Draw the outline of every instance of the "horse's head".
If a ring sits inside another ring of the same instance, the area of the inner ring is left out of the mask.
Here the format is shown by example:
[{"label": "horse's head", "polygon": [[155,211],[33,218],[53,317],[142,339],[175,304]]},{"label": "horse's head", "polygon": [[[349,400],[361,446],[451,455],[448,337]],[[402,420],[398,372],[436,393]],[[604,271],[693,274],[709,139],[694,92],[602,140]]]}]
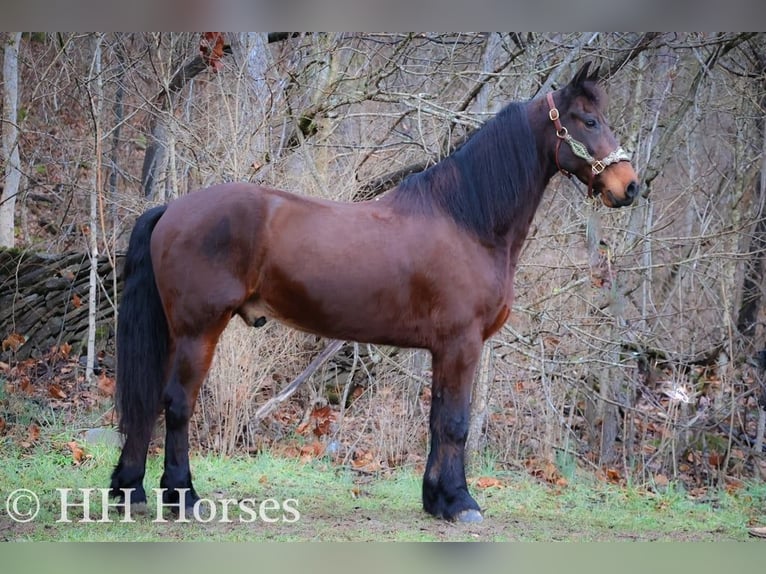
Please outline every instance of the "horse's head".
[{"label": "horse's head", "polygon": [[631,204],[639,190],[636,173],[630,162],[630,157],[619,145],[604,115],[606,100],[605,94],[598,82],[598,69],[589,74],[590,63],[585,63],[570,82],[563,88],[546,96],[551,123],[556,132],[555,159],[557,168],[566,174],[573,174],[588,186],[589,194],[599,194],[603,203],[609,207],[621,207]]}]

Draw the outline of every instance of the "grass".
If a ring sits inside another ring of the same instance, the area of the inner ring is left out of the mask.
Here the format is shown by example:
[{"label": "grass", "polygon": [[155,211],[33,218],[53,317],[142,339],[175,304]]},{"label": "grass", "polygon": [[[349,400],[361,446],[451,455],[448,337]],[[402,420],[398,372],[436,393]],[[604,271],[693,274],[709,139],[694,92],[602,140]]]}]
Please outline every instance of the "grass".
[{"label": "grass", "polygon": [[[721,490],[700,503],[676,486],[658,494],[631,487],[620,487],[577,474],[565,487],[550,487],[523,473],[500,472],[485,463],[479,471],[485,476],[490,473],[505,486],[471,490],[486,513],[484,522],[477,525],[455,525],[428,517],[420,507],[420,474],[406,468],[383,476],[363,475],[320,458],[307,462],[264,454],[253,457],[192,456],[196,489],[208,502],[200,516],[208,518],[206,510],[214,506],[217,515],[209,522],[174,522],[168,514],[165,522],[157,520],[157,510],[151,491],[147,514],[133,515],[134,523],[124,523],[116,509],[108,513],[109,522],[83,522],[81,488],[105,488],[119,452],[114,447],[96,446],[87,448],[87,459],[75,466],[64,435],[42,437],[35,447],[24,449],[7,439],[0,446],[0,539],[45,541],[179,541],[210,540],[227,541],[358,541],[381,540],[412,541],[441,540],[520,541],[687,540],[746,540],[748,525],[766,523],[766,485],[752,484],[731,494]],[[7,515],[6,498],[17,488],[27,488],[40,497],[40,512],[33,521],[18,524]],[[162,461],[160,455],[151,455],[145,484],[148,489],[158,487]],[[68,499],[75,504],[66,511],[71,523],[56,522],[61,518],[61,488],[75,489]],[[89,513],[92,520],[101,519],[100,492],[94,491]],[[268,500],[263,515],[274,523],[262,520],[260,504]],[[286,509],[284,504],[300,513],[300,519]],[[240,503],[248,505],[250,511],[238,509]],[[229,505],[225,518],[221,508]]]}]

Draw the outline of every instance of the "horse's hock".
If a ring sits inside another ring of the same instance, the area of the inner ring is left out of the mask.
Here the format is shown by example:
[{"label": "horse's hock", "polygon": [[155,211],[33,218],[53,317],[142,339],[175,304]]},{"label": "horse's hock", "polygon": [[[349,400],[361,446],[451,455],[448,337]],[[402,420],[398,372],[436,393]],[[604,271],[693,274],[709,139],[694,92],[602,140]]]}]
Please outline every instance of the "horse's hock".
[{"label": "horse's hock", "polygon": [[[53,346],[68,343],[76,350],[84,346],[87,339],[90,260],[87,253],[43,254],[17,249],[0,249],[0,340],[2,344],[0,359],[6,361],[13,358],[20,360],[41,355]],[[109,258],[102,256],[98,258],[98,283],[96,301],[97,343],[103,345],[113,337],[115,271]],[[122,254],[115,257],[117,291],[121,289],[123,261]]]}]

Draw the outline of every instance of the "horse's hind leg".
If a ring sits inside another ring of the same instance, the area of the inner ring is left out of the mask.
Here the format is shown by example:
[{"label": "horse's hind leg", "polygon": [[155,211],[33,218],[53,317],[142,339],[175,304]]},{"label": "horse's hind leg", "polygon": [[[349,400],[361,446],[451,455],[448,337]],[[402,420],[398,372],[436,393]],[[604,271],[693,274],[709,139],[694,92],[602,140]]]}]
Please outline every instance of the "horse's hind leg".
[{"label": "horse's hind leg", "polygon": [[147,500],[143,484],[148,449],[158,412],[153,417],[147,416],[143,426],[133,428],[126,435],[125,440],[118,463],[112,474],[111,487],[111,494],[122,501],[128,500],[135,511],[140,511],[144,506]]},{"label": "horse's hind leg", "polygon": [[164,396],[166,434],[164,472],[162,476],[160,485],[163,489],[163,504],[170,506],[183,504],[187,508],[193,507],[198,498],[193,486],[189,462],[189,422],[200,389],[211,363],[216,343],[227,321],[223,321],[221,325],[203,336],[176,338],[174,358],[168,383],[165,389]]},{"label": "horse's hind leg", "polygon": [[433,377],[430,419],[431,443],[423,484],[423,504],[425,510],[436,517],[475,523],[482,520],[479,506],[469,493],[466,480],[464,451],[469,425],[470,398],[474,374],[481,352],[481,343],[464,340],[451,342],[448,348],[433,349]]}]

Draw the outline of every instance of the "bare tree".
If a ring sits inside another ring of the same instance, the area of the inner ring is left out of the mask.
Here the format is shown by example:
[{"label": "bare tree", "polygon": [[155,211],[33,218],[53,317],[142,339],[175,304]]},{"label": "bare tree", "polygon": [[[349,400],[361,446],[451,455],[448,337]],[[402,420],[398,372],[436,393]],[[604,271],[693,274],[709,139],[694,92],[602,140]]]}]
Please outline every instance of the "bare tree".
[{"label": "bare tree", "polygon": [[7,34],[4,44],[3,87],[3,107],[4,113],[2,135],[3,133],[3,157],[8,159],[4,162],[4,185],[0,192],[0,247],[13,247],[15,243],[15,206],[22,175],[20,161],[18,141],[19,134],[17,120],[19,86],[18,55],[21,38],[21,32],[12,32]]},{"label": "bare tree", "polygon": [[86,366],[86,380],[92,380],[94,375],[96,328],[97,298],[99,289],[98,276],[99,236],[99,209],[102,202],[102,122],[101,118],[103,105],[102,52],[103,33],[94,33],[92,38],[93,46],[92,50],[93,54],[91,65],[87,79],[86,88],[89,99],[91,117],[93,128],[93,167],[91,171],[91,188],[89,192],[90,203],[89,216],[89,242],[90,268],[88,298],[88,328]]},{"label": "bare tree", "polygon": [[[737,327],[741,334],[749,341],[748,352],[753,353],[758,350],[756,338],[759,312],[766,297],[764,290],[764,269],[766,257],[766,54],[761,43],[751,42],[753,56],[752,73],[756,89],[760,94],[757,100],[759,110],[756,111],[755,124],[757,132],[762,134],[761,151],[761,163],[753,183],[754,188],[752,201],[754,226],[750,240],[750,245],[745,248],[749,253],[742,286],[742,298],[737,317]],[[764,339],[759,344],[764,345]]]},{"label": "bare tree", "polygon": [[[512,317],[487,347],[474,395],[470,448],[487,445],[500,461],[561,460],[570,456],[595,467],[602,463],[650,478],[656,473],[671,474],[697,456],[700,477],[711,470],[702,453],[723,432],[730,452],[751,452],[755,423],[752,376],[744,366],[748,353],[761,348],[764,334],[764,155],[762,33],[496,33],[241,34],[217,74],[207,74],[198,34],[104,36],[103,94],[99,99],[93,73],[88,97],[74,89],[93,59],[92,35],[51,33],[35,40],[21,79],[34,84],[19,108],[29,110],[20,149],[30,224],[24,235],[43,250],[61,251],[91,246],[81,229],[100,233],[99,250],[108,249],[109,224],[128,230],[136,214],[174,188],[181,193],[224,180],[243,179],[336,200],[371,199],[446,156],[505,101],[530,99],[558,86],[585,59],[608,69],[609,117],[644,181],[643,198],[629,209],[607,213],[584,204],[585,188],[561,177],[552,180],[517,267],[516,296]],[[422,354],[378,349],[369,354],[383,357],[376,366],[355,361],[356,376],[334,376],[357,384],[365,368],[359,404],[343,401],[349,420],[379,412],[388,417],[379,448],[401,461],[423,436],[421,403],[429,400]],[[257,352],[242,358],[241,345],[222,355],[249,362],[255,382],[245,395],[262,401],[279,393],[271,377],[283,382],[301,371],[321,345],[272,326],[247,336],[261,342]],[[103,191],[90,168],[94,141],[109,142],[111,181],[124,181],[104,196],[115,221],[95,225],[90,209],[93,190]],[[115,108],[114,126],[83,119],[98,99]],[[323,396],[323,369],[309,379],[310,392],[295,395],[305,409]],[[337,435],[350,443],[344,457],[369,438],[346,428]],[[290,366],[269,371],[259,365],[268,346],[274,363]],[[230,448],[251,439],[237,427],[231,431]],[[358,257],[349,238],[349,266]],[[114,235],[115,249],[124,246],[124,235]],[[407,403],[410,419],[393,399]]]},{"label": "bare tree", "polygon": [[[162,49],[162,42],[158,42],[158,47],[154,59],[162,86],[160,92],[151,103],[153,109],[150,118],[150,140],[145,153],[141,179],[145,197],[152,198],[156,197],[163,201],[170,198],[165,191],[167,184],[158,195],[157,184],[161,174],[167,169],[168,153],[173,164],[175,151],[174,145],[169,145],[169,138],[174,139],[172,132],[173,108],[176,99],[181,90],[187,86],[192,79],[212,65],[216,69],[216,64],[224,54],[231,53],[231,47],[224,43],[222,36],[210,37],[211,46],[205,41],[201,48],[201,53],[193,57],[187,57],[182,65],[177,67],[170,76],[169,71],[175,66],[177,43],[171,34],[169,47]],[[171,195],[177,192],[176,186],[171,186]],[[175,175],[171,165],[171,180]]]}]

